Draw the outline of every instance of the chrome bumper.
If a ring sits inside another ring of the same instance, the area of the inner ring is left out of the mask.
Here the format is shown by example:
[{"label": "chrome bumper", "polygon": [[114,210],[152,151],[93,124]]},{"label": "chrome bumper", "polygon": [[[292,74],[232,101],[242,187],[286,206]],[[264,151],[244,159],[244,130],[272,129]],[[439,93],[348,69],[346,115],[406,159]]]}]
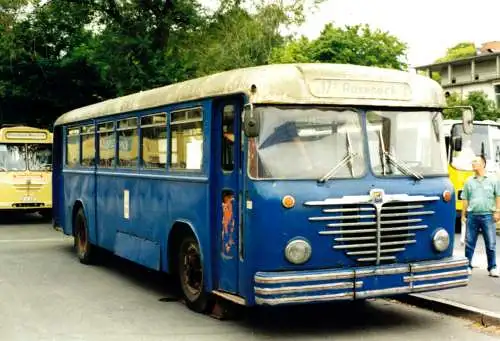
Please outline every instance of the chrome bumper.
[{"label": "chrome bumper", "polygon": [[257,272],[254,277],[255,283],[254,289],[255,295],[255,303],[259,305],[276,305],[362,299],[445,289],[468,285],[467,258],[453,257],[437,261],[430,261],[415,263],[362,268],[330,270],[279,272]]}]

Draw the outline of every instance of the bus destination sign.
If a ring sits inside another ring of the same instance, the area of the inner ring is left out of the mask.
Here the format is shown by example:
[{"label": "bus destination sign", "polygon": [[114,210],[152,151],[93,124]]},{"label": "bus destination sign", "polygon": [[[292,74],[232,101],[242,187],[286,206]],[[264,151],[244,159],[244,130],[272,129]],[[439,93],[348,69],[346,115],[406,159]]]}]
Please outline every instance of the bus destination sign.
[{"label": "bus destination sign", "polygon": [[6,136],[7,139],[20,140],[42,140],[47,139],[47,133],[43,132],[7,132],[5,136]]},{"label": "bus destination sign", "polygon": [[409,84],[401,82],[390,82],[378,81],[356,80],[334,79],[323,79],[315,79],[310,82],[310,90],[313,95],[317,97],[328,98],[349,98],[362,99],[385,100],[402,100],[406,101],[411,100],[412,96]]}]

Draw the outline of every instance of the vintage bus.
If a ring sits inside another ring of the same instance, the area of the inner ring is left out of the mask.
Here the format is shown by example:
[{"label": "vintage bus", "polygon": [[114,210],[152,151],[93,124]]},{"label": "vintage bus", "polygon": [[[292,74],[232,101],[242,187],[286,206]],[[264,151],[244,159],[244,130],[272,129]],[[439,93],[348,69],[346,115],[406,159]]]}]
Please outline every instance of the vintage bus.
[{"label": "vintage bus", "polygon": [[0,131],[0,213],[4,211],[38,212],[47,218],[51,216],[52,200],[52,133],[47,130],[24,126],[1,126]]},{"label": "vintage bus", "polygon": [[174,274],[179,281],[187,306],[200,313],[214,309],[214,302],[233,302],[240,305],[283,305],[380,297],[465,286],[468,282],[467,259],[452,256],[455,213],[455,194],[448,176],[442,116],[445,101],[440,85],[427,78],[400,71],[349,65],[323,64],[284,64],[238,69],[105,101],[67,112],[54,123],[54,227],[75,238],[76,253],[83,264],[96,261],[96,246],[149,268]]},{"label": "vintage bus", "polygon": [[484,155],[487,161],[486,171],[491,176],[498,177],[500,174],[500,123],[489,120],[481,121],[474,121],[471,133],[465,134],[461,120],[444,120],[445,134],[445,138],[447,150],[448,164],[450,179],[454,187],[457,198],[456,204],[457,218],[460,218],[462,207],[462,202],[460,197],[465,181],[468,177],[473,175],[472,166],[472,160],[475,155]]}]

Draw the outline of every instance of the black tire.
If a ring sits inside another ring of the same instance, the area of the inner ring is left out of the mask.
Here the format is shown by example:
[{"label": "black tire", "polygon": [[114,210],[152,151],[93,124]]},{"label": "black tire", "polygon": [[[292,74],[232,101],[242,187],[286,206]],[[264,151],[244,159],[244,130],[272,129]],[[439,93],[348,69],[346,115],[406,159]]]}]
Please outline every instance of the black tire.
[{"label": "black tire", "polygon": [[88,237],[88,227],[86,219],[84,212],[82,208],[80,208],[77,213],[75,217],[74,224],[74,244],[76,253],[79,260],[82,264],[93,264],[95,260],[95,255],[96,251],[94,246],[89,242]]},{"label": "black tire", "polygon": [[191,236],[187,236],[183,238],[179,248],[178,257],[178,266],[177,271],[181,289],[185,302],[189,309],[199,313],[205,313],[209,311],[213,308],[214,301],[212,295],[206,292],[205,287],[203,283],[204,279],[204,272],[199,245],[195,238]]}]

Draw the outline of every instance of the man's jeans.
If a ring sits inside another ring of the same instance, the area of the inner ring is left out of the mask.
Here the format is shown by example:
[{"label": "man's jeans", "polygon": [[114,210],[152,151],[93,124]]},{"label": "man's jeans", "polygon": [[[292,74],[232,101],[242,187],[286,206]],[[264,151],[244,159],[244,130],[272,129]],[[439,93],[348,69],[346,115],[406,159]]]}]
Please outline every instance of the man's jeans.
[{"label": "man's jeans", "polygon": [[496,267],[496,226],[492,214],[468,214],[467,219],[466,240],[465,255],[468,259],[471,267],[472,259],[477,241],[479,233],[482,233],[485,243],[488,265],[488,271]]}]

